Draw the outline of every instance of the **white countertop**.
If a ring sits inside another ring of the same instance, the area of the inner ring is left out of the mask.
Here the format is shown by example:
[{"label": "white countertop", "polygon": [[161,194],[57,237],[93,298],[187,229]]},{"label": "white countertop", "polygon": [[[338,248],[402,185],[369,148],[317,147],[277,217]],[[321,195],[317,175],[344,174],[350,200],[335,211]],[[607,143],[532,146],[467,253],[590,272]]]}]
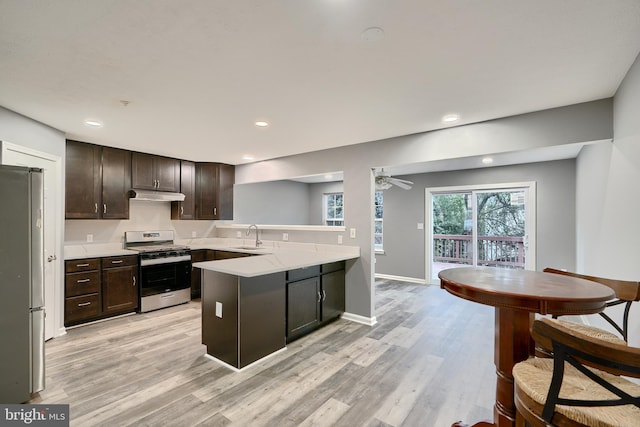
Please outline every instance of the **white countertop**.
[{"label": "white countertop", "polygon": [[[265,241],[259,249],[243,249],[242,246],[251,247],[255,245],[254,239],[207,238],[193,239],[175,240],[176,244],[185,245],[192,249],[206,249],[221,250],[254,254],[258,256],[194,263],[194,267],[245,277],[252,277],[339,261],[358,258],[360,254],[360,248],[356,246],[333,245],[321,244]],[[127,255],[136,255],[137,252],[124,249],[120,243],[93,244],[70,245],[65,245],[65,260],[85,258]]]}]

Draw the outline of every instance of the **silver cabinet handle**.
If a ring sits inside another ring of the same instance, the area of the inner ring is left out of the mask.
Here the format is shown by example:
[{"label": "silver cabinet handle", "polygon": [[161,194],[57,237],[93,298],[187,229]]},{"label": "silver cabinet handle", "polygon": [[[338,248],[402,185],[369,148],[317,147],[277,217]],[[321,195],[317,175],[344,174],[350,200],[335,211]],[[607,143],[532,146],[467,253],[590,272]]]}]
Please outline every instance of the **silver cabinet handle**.
[{"label": "silver cabinet handle", "polygon": [[136,285],[136,278],[137,277],[133,276],[133,287],[137,286]]},{"label": "silver cabinet handle", "polygon": [[123,262],[123,260],[112,260],[111,263],[114,264],[119,264]]},{"label": "silver cabinet handle", "polygon": [[317,294],[317,302],[319,302],[323,299],[322,298],[320,291],[318,291]]},{"label": "silver cabinet handle", "polygon": [[213,212],[214,210],[214,215],[217,215],[217,207],[214,207]]},{"label": "silver cabinet handle", "polygon": [[87,302],[83,303],[78,303],[77,306],[80,307],[91,305],[91,302]]},{"label": "silver cabinet handle", "polygon": [[95,213],[98,213],[98,205],[99,204],[95,203],[94,204]]},{"label": "silver cabinet handle", "polygon": [[326,299],[326,293],[324,289],[322,291],[323,298],[322,296],[322,301],[323,303]]},{"label": "silver cabinet handle", "polygon": [[182,205],[181,208],[180,214],[181,216],[184,215],[184,208]]},{"label": "silver cabinet handle", "polygon": [[103,204],[103,213],[106,214],[107,212],[107,204]]},{"label": "silver cabinet handle", "polygon": [[76,264],[76,267],[87,267],[90,265],[87,263],[83,263],[85,264]]},{"label": "silver cabinet handle", "polygon": [[77,283],[86,283],[91,281],[92,280],[88,278],[86,279],[81,279],[77,280]]}]

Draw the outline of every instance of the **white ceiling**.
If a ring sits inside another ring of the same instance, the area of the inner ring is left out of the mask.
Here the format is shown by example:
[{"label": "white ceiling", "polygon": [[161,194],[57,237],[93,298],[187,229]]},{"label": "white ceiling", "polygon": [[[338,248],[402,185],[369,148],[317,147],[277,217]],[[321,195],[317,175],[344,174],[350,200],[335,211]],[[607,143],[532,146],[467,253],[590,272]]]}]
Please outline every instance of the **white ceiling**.
[{"label": "white ceiling", "polygon": [[[69,138],[193,160],[244,164],[243,155],[250,154],[259,160],[442,128],[441,116],[458,112],[462,124],[611,97],[640,51],[640,0],[452,0],[442,1],[420,0],[134,0],[0,0],[0,105],[66,132]],[[384,29],[383,37],[369,41],[361,33],[372,26]],[[90,128],[82,122],[89,117],[104,122],[102,129]],[[261,118],[272,123],[268,128],[258,128],[253,123]]]}]

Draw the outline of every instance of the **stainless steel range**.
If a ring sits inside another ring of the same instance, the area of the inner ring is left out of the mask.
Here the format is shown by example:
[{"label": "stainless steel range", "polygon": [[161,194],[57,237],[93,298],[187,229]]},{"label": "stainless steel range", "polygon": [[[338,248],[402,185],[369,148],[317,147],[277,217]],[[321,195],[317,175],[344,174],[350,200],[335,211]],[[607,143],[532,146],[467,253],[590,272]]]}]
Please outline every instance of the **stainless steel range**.
[{"label": "stainless steel range", "polygon": [[139,251],[139,265],[140,297],[139,312],[146,312],[183,303],[190,301],[191,295],[190,287],[191,281],[191,254],[188,247],[174,244],[174,232],[170,230],[162,231],[125,231],[125,249]]}]

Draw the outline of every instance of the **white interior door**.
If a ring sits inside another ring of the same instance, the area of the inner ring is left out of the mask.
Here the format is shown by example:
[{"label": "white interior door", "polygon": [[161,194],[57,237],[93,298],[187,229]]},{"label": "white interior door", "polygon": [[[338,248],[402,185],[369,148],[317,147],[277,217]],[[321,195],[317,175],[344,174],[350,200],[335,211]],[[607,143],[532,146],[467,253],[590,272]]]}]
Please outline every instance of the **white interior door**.
[{"label": "white interior door", "polygon": [[44,172],[43,182],[44,192],[44,275],[45,297],[45,339],[54,338],[56,326],[56,289],[61,289],[58,285],[60,260],[57,254],[58,242],[57,231],[58,227],[58,174],[60,161],[56,157],[26,149],[11,144],[12,149],[6,149],[6,143],[3,141],[2,163],[4,164],[42,168]]}]

